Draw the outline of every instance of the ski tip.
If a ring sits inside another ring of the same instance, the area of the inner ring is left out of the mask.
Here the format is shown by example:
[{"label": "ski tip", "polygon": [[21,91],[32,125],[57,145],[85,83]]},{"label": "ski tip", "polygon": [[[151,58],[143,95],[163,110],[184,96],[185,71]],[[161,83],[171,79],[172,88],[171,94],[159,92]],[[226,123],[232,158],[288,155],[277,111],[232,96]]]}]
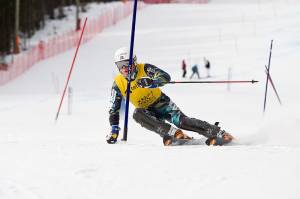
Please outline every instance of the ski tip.
[{"label": "ski tip", "polygon": [[260,82],[256,80],[252,80],[251,83],[253,83],[253,84],[258,82]]}]

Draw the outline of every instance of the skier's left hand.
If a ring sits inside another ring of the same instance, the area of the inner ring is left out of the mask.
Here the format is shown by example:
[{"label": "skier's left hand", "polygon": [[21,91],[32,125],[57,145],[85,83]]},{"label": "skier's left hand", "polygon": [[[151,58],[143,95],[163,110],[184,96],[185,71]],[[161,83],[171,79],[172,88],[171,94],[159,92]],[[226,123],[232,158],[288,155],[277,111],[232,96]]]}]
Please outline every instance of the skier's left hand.
[{"label": "skier's left hand", "polygon": [[139,79],[138,78],[137,82],[139,86],[139,87],[144,88],[157,88],[158,86],[158,80],[150,78],[151,77],[143,77]]},{"label": "skier's left hand", "polygon": [[118,136],[120,128],[119,129],[118,125],[112,125],[112,129],[110,133],[110,135],[109,133],[106,137],[106,140],[108,144],[115,144],[117,141]]}]

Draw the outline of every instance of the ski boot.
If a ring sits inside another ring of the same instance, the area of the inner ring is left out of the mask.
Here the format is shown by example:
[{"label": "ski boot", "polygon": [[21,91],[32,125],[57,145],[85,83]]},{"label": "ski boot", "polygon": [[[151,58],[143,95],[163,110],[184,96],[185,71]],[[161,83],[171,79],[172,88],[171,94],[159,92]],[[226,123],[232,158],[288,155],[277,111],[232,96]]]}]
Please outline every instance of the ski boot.
[{"label": "ski boot", "polygon": [[[234,138],[233,136],[225,131],[220,129],[217,134],[216,136],[211,137],[207,139],[205,143],[210,146],[222,146],[222,145],[230,143]],[[217,122],[216,121],[215,126],[218,126],[219,124],[219,122]]]},{"label": "ski boot", "polygon": [[174,138],[177,139],[190,140],[194,138],[187,136],[189,135],[184,134],[181,129],[177,129],[177,130],[174,135],[174,136],[169,135],[165,135],[163,138],[163,142],[165,146],[173,145],[172,144]]},{"label": "ski boot", "polygon": [[222,130],[217,134],[218,135],[207,139],[205,143],[210,146],[222,146],[222,145],[230,143],[234,138],[231,134],[228,133],[223,130]]}]

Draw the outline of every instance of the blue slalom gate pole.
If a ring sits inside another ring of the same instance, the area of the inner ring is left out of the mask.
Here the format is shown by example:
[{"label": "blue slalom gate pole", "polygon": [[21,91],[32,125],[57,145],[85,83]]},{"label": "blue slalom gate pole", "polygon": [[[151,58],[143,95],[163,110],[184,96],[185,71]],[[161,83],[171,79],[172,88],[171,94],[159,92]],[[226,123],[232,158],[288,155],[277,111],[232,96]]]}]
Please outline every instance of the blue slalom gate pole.
[{"label": "blue slalom gate pole", "polygon": [[267,76],[265,90],[264,103],[263,112],[265,112],[266,106],[266,100],[267,96],[268,84],[269,79],[270,65],[272,53],[272,50],[273,40],[271,40],[270,53],[269,55],[268,66],[266,70],[267,70]]},{"label": "blue slalom gate pole", "polygon": [[133,51],[134,47],[135,31],[136,18],[137,6],[137,0],[134,0],[133,12],[132,25],[131,31],[130,50],[129,69],[127,80],[126,100],[125,108],[124,128],[122,141],[127,141],[128,128],[128,124],[129,106],[130,95],[131,73],[131,68],[133,61]]}]

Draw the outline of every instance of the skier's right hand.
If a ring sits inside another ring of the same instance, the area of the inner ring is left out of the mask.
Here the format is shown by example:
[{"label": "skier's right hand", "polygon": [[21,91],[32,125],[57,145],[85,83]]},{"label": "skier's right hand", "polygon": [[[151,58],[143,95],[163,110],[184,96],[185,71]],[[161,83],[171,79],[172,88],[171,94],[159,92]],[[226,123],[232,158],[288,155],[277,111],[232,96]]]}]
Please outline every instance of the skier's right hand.
[{"label": "skier's right hand", "polygon": [[115,144],[117,141],[118,136],[119,132],[120,129],[118,125],[114,125],[110,126],[112,127],[111,133],[106,136],[106,140],[108,144]]}]

